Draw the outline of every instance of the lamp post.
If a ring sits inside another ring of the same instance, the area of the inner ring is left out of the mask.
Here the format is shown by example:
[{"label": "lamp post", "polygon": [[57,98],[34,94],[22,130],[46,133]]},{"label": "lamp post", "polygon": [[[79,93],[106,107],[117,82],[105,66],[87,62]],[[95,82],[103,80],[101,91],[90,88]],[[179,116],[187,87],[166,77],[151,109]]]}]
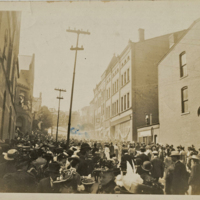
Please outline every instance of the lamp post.
[{"label": "lamp post", "polygon": [[87,31],[77,30],[73,29],[75,30],[70,30],[70,27],[67,31],[66,29],[67,32],[76,33],[77,35],[77,40],[76,47],[73,47],[73,46],[69,49],[71,50],[75,50],[75,57],[74,66],[73,77],[72,82],[71,97],[70,104],[69,117],[68,126],[67,141],[67,149],[69,148],[70,136],[71,118],[72,105],[73,99],[74,83],[75,79],[76,62],[77,58],[77,51],[80,50],[84,50],[83,46],[80,47],[82,48],[78,47],[79,37],[80,34],[85,34],[89,35],[91,34]]}]

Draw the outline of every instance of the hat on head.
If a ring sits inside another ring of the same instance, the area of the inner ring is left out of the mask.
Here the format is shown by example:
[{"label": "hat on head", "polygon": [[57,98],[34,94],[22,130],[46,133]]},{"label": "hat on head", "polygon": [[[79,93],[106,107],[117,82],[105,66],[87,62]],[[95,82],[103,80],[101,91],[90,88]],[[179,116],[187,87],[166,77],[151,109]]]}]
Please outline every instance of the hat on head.
[{"label": "hat on head", "polygon": [[150,161],[145,161],[141,167],[144,171],[151,171],[152,169],[152,165]]},{"label": "hat on head", "polygon": [[151,149],[150,145],[148,145],[144,148],[148,149]]},{"label": "hat on head", "polygon": [[81,148],[81,150],[91,150],[91,148],[88,143],[82,143]]},{"label": "hat on head", "polygon": [[200,160],[199,156],[196,155],[192,155],[191,158],[192,159],[196,160]]},{"label": "hat on head", "polygon": [[78,164],[80,162],[80,158],[78,156],[74,155],[72,155],[69,159],[68,157],[68,161],[72,161],[73,160],[77,162]]},{"label": "hat on head", "polygon": [[177,151],[172,151],[170,156],[172,157],[176,157],[180,156],[180,153]]},{"label": "hat on head", "polygon": [[5,153],[4,158],[6,160],[14,160],[19,153],[16,149],[10,149],[10,151],[9,149],[7,153]]},{"label": "hat on head", "polygon": [[152,152],[154,155],[158,155],[158,151],[154,151]]},{"label": "hat on head", "polygon": [[55,173],[59,174],[60,166],[58,162],[54,161],[55,162],[49,163],[47,170],[48,172]]}]

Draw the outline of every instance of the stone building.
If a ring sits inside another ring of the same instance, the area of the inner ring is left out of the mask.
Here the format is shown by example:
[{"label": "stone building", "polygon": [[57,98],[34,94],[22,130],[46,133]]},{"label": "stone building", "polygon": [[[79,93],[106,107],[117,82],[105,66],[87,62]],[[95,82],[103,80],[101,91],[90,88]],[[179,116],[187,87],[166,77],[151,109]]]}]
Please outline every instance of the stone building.
[{"label": "stone building", "polygon": [[17,115],[16,120],[16,128],[20,128],[18,129],[25,134],[28,133],[26,132],[31,133],[32,129],[32,110],[33,94],[34,76],[35,60],[35,56],[34,54],[31,56],[19,56],[19,60],[20,74],[19,78],[17,81],[17,91],[15,103]]},{"label": "stone building", "polygon": [[14,137],[16,121],[16,110],[15,106],[16,96],[16,92],[17,80],[19,76],[19,64],[18,60],[19,48],[20,32],[21,16],[21,12],[11,11],[1,11],[0,14],[0,140],[10,139]]}]

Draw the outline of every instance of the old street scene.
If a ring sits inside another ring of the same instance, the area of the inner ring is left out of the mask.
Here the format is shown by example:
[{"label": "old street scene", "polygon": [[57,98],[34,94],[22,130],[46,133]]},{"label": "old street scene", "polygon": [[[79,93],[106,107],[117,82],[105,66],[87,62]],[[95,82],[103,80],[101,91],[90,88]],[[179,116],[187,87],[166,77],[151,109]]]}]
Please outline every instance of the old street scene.
[{"label": "old street scene", "polygon": [[1,3],[0,20],[0,193],[62,193],[85,194],[125,194],[200,195],[200,61],[200,2],[89,2],[56,2],[52,3],[42,2],[19,2]]}]

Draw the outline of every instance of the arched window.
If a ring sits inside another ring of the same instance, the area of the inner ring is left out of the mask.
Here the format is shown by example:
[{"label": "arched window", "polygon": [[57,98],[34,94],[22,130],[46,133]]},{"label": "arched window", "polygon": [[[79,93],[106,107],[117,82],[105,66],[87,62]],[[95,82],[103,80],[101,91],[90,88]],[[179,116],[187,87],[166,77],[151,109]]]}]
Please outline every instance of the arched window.
[{"label": "arched window", "polygon": [[6,101],[6,90],[4,93],[3,105],[2,109],[3,108],[2,116],[1,125],[1,130],[0,137],[2,140],[3,136],[3,132],[4,124],[4,119],[5,115],[4,117],[5,113]]},{"label": "arched window", "polygon": [[187,69],[186,56],[186,52],[185,51],[181,53],[179,57],[180,63],[180,77],[183,77],[187,75]]}]

